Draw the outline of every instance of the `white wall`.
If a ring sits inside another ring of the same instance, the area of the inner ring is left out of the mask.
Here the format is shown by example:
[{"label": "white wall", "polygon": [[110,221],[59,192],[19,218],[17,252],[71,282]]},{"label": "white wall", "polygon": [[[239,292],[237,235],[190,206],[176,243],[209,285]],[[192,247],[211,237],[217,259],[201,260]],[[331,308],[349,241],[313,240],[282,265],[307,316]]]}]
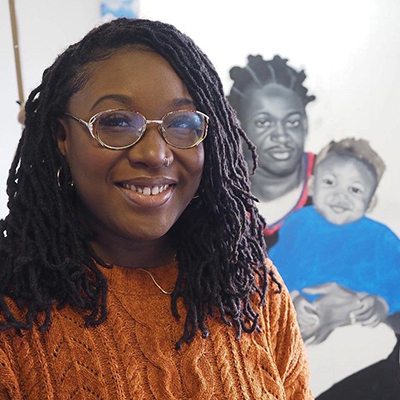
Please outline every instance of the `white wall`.
[{"label": "white wall", "polygon": [[[313,0],[249,0],[245,1],[223,0],[141,0],[141,17],[162,20],[173,24],[193,38],[208,55],[221,75],[227,92],[230,88],[229,69],[235,65],[245,65],[247,54],[262,54],[266,59],[277,53],[290,59],[291,66],[306,68],[307,76],[306,85],[318,100],[308,106],[310,122],[308,149],[316,152],[330,140],[350,136],[362,137],[370,140],[373,147],[385,160],[388,169],[378,191],[380,202],[371,216],[385,223],[400,236],[400,218],[397,207],[400,203],[399,177],[400,119],[399,105],[400,93],[400,26],[400,2],[396,0],[337,0],[333,2]],[[41,73],[68,44],[78,40],[93,26],[100,23],[100,0],[15,0],[17,4],[24,80],[26,94],[40,82]],[[17,92],[10,28],[8,3],[4,0],[0,4],[0,89],[0,110],[2,122],[0,156],[0,218],[6,215],[5,183],[8,170],[21,129],[16,121],[18,107],[15,103]]]}]

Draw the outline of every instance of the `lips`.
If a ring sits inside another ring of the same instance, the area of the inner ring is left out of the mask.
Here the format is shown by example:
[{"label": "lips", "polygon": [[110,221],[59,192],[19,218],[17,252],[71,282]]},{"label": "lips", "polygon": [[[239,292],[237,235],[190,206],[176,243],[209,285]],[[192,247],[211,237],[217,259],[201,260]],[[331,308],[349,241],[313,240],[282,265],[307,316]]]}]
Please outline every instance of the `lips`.
[{"label": "lips", "polygon": [[134,191],[144,195],[151,196],[157,195],[163,192],[168,189],[171,185],[167,184],[163,185],[145,186],[143,186],[125,183],[124,182],[120,184],[122,188],[128,189],[132,191]]},{"label": "lips", "polygon": [[266,151],[271,157],[278,161],[285,161],[291,158],[292,154],[294,150],[292,148],[286,147],[274,147],[267,150]]},{"label": "lips", "polygon": [[134,179],[116,182],[116,186],[118,187],[125,199],[126,199],[134,206],[149,208],[159,207],[165,204],[171,198],[176,186],[177,182],[175,179],[168,177],[157,177],[155,178],[142,177]]},{"label": "lips", "polygon": [[349,207],[348,207],[344,205],[330,205],[330,208],[337,214],[341,214],[349,210]]}]

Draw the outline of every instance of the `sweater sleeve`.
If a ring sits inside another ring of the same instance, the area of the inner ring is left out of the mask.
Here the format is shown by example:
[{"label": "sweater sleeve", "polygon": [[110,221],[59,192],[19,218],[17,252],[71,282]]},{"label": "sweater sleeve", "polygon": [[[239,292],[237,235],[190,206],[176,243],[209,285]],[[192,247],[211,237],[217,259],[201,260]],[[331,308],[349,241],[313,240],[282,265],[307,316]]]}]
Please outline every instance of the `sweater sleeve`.
[{"label": "sweater sleeve", "polygon": [[0,341],[0,400],[9,400],[7,399],[17,400],[22,399],[21,393],[18,388],[18,382],[15,374],[12,367],[10,360],[8,356],[2,347],[2,343]]},{"label": "sweater sleeve", "polygon": [[284,385],[287,400],[312,400],[313,397],[309,388],[309,369],[303,341],[300,332],[297,321],[294,307],[287,289],[281,277],[269,259],[266,264],[272,271],[276,280],[282,284],[282,289],[281,293],[277,293],[277,286],[270,277],[269,282],[269,287],[267,297],[267,322],[269,326],[269,340],[271,347],[279,373]]}]

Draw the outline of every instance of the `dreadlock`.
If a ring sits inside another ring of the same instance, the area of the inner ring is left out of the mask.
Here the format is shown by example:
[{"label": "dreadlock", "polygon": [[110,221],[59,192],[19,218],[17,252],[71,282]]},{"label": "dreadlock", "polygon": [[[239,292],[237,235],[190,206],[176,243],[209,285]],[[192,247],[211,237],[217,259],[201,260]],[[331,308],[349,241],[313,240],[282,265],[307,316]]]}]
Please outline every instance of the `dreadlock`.
[{"label": "dreadlock", "polygon": [[314,101],[316,97],[313,95],[307,95],[308,89],[302,85],[306,77],[304,70],[299,72],[287,65],[288,60],[282,58],[278,55],[275,55],[272,60],[264,60],[261,55],[254,56],[249,54],[248,59],[248,63],[244,68],[236,67],[231,68],[230,72],[230,76],[234,83],[229,94],[228,99],[230,103],[240,115],[243,105],[241,100],[245,94],[247,90],[254,88],[261,88],[268,84],[278,84],[292,90],[299,95],[304,107],[310,102]]},{"label": "dreadlock", "polygon": [[[72,176],[66,161],[58,149],[56,137],[57,121],[66,111],[68,99],[83,87],[90,75],[89,66],[108,57],[123,48],[141,48],[156,52],[166,59],[184,82],[197,108],[210,116],[209,135],[204,142],[205,162],[200,188],[201,197],[189,205],[170,232],[170,238],[177,251],[179,269],[176,287],[171,298],[172,314],[178,318],[177,301],[180,296],[188,308],[183,335],[177,344],[178,349],[185,342],[189,343],[199,329],[204,337],[209,336],[205,318],[217,311],[226,324],[235,326],[238,338],[244,332],[252,332],[258,328],[258,315],[253,308],[252,295],[258,294],[261,305],[265,300],[268,274],[280,286],[264,261],[266,253],[260,219],[250,192],[247,166],[241,152],[241,139],[251,143],[236,121],[234,112],[224,97],[221,81],[209,60],[189,38],[170,25],[149,20],[133,20],[121,18],[94,29],[79,42],[71,46],[44,72],[42,82],[30,95],[26,104],[26,124],[11,167],[7,184],[9,214],[0,224],[0,308],[6,321],[0,324],[0,330],[14,328],[20,335],[22,329],[30,329],[39,313],[44,313],[45,319],[39,329],[43,331],[49,328],[53,303],[60,309],[68,304],[84,309],[85,327],[101,324],[107,316],[107,282],[99,266],[112,268],[97,256],[89,244],[90,234],[78,221],[75,204],[75,191],[71,186]],[[26,311],[25,320],[17,320],[4,300],[7,295],[21,308]],[[58,175],[61,167],[63,180]]]}]

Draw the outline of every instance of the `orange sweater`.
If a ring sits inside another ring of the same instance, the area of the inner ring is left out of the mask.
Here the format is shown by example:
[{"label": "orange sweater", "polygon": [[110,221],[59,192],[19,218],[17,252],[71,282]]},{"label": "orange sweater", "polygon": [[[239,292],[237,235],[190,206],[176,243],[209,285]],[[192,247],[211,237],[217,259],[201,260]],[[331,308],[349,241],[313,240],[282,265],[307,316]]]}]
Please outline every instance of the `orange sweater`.
[{"label": "orange sweater", "polygon": [[[107,319],[101,326],[84,329],[80,313],[69,306],[60,311],[54,310],[50,331],[41,334],[36,327],[20,338],[12,331],[0,332],[0,399],[18,400],[23,399],[111,399],[202,399],[228,400],[243,399],[290,399],[294,400],[313,399],[308,387],[308,367],[292,304],[286,288],[281,294],[275,294],[276,285],[270,283],[266,305],[263,309],[260,321],[262,333],[244,334],[239,341],[235,340],[234,330],[226,326],[216,318],[209,318],[210,337],[204,340],[199,333],[190,345],[184,344],[181,350],[175,350],[175,344],[183,332],[184,317],[177,321],[171,316],[170,296],[163,294],[153,283],[150,276],[142,271],[119,267],[103,271],[109,283],[108,307],[110,312]],[[158,283],[165,289],[172,289],[177,275],[176,267],[171,265],[151,270]],[[180,313],[184,316],[184,306],[180,304]],[[21,316],[15,306],[11,310]]]}]

